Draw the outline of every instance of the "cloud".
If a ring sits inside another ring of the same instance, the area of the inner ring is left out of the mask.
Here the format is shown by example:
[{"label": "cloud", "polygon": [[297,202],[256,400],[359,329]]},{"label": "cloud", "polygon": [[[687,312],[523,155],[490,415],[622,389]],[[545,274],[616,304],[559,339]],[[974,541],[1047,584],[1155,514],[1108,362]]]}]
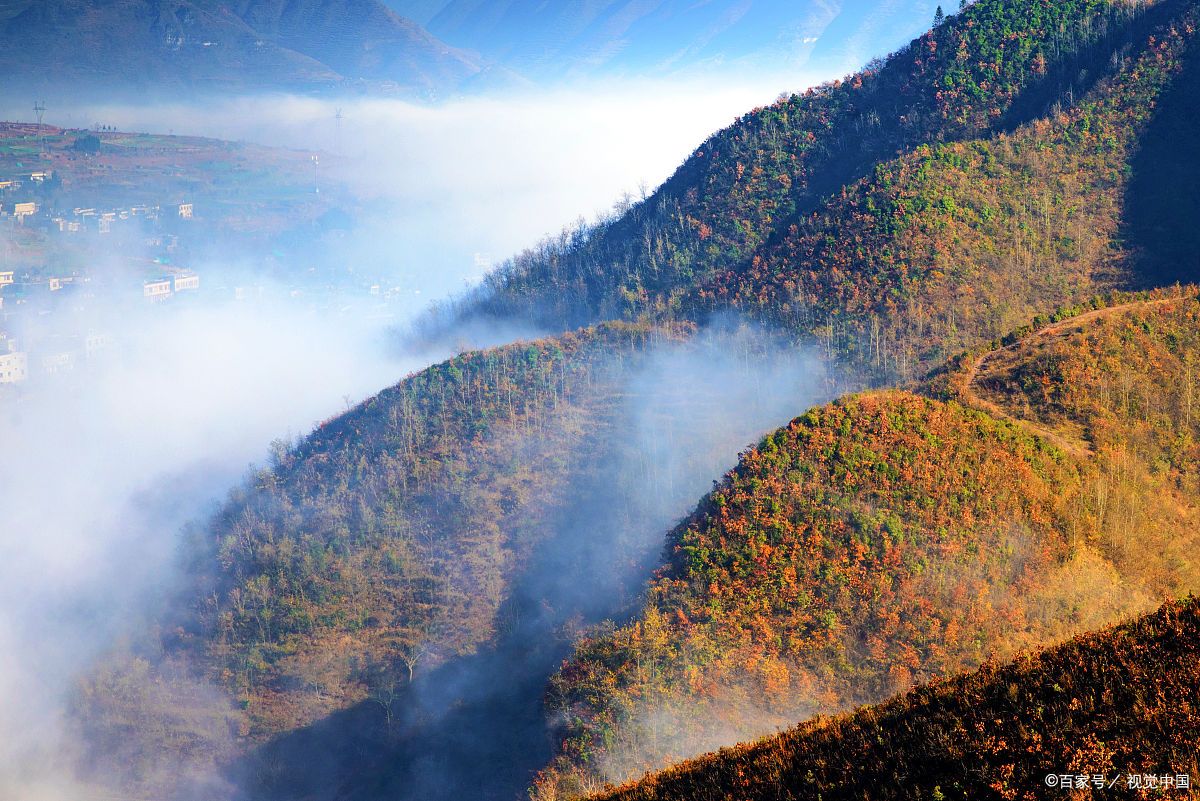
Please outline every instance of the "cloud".
[{"label": "cloud", "polygon": [[451,664],[415,686],[413,723],[395,752],[387,754],[389,783],[381,795],[425,801],[474,797],[483,786],[495,797],[517,797],[525,791],[532,772],[546,765],[547,733],[539,710],[547,680],[570,654],[569,632],[630,615],[649,576],[659,566],[668,529],[689,513],[714,480],[736,463],[738,453],[770,430],[837,392],[844,377],[836,374],[813,353],[771,333],[733,319],[721,319],[688,341],[661,341],[640,357],[615,358],[610,366],[619,378],[599,394],[619,399],[610,410],[588,420],[587,426],[600,434],[588,455],[579,454],[560,511],[539,536],[538,546],[516,573],[507,596],[508,622],[495,645]]}]

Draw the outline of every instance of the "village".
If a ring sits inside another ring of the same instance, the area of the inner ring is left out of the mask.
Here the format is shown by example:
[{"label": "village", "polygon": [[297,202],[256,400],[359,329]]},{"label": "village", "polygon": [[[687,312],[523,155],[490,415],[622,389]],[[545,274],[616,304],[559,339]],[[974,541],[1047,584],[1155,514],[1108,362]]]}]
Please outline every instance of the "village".
[{"label": "village", "polygon": [[[194,205],[188,201],[167,206],[142,204],[113,208],[79,207],[59,208],[46,189],[55,186],[55,175],[50,169],[0,177],[0,228],[3,232],[4,249],[0,263],[0,385],[17,385],[67,373],[92,365],[114,347],[111,335],[88,324],[88,308],[98,303],[163,303],[200,289],[200,275],[172,262],[179,246],[179,234],[162,224],[165,215],[176,221],[194,221]],[[79,252],[101,256],[109,274],[98,276],[95,270],[79,263]]]},{"label": "village", "polygon": [[0,122],[0,402],[41,381],[86,380],[90,370],[120,357],[132,344],[115,335],[113,321],[143,313],[168,315],[198,304],[233,302],[238,304],[285,303],[311,311],[386,321],[423,302],[422,287],[362,269],[352,261],[332,260],[313,245],[324,235],[337,242],[345,233],[336,226],[357,201],[335,182],[318,179],[318,157],[310,153],[198,138],[124,132],[99,123],[90,129],[56,127],[40,123]]}]

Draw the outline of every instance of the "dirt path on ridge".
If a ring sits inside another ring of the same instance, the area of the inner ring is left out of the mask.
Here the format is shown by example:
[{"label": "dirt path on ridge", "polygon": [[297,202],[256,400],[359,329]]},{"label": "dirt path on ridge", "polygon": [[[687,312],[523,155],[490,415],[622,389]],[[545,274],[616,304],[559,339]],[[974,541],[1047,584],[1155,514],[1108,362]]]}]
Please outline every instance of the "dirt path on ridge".
[{"label": "dirt path on ridge", "polygon": [[1062,335],[1095,320],[1104,319],[1128,312],[1140,307],[1150,307],[1178,302],[1195,296],[1186,295],[1179,297],[1173,297],[1131,302],[1086,312],[1043,328],[1010,345],[984,353],[965,366],[961,395],[962,402],[996,417],[1026,428],[1065,451],[1079,458],[1088,458],[1094,455],[1090,445],[1082,440],[1070,438],[1036,421],[1015,416],[997,404],[979,394],[978,381],[990,363],[1002,355],[1026,348],[1039,341]]}]

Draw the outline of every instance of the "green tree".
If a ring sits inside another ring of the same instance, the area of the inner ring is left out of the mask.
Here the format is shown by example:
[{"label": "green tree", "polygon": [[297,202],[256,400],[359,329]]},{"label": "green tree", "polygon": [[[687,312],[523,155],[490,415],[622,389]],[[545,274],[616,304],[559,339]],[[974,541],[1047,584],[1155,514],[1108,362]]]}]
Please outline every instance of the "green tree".
[{"label": "green tree", "polygon": [[78,138],[73,142],[72,147],[75,151],[89,155],[93,155],[99,153],[101,149],[101,140],[94,135],[89,134]]}]

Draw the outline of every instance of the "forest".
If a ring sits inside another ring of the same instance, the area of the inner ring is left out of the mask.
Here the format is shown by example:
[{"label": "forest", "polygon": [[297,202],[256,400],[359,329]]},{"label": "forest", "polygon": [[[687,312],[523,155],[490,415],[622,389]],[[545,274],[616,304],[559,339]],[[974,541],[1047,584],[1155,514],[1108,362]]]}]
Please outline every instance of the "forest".
[{"label": "forest", "polygon": [[[573,473],[587,468],[587,459],[573,457],[615,422],[618,365],[660,339],[684,334],[617,323],[565,336],[456,357],[413,375],[294,443],[276,442],[271,464],[258,469],[231,495],[216,519],[190,530],[184,556],[191,585],[181,592],[169,628],[147,643],[135,643],[82,692],[85,725],[94,739],[137,751],[119,758],[133,776],[156,776],[161,766],[179,758],[175,750],[152,747],[166,729],[193,761],[229,757],[229,744],[194,720],[224,715],[241,739],[260,742],[361,702],[379,709],[387,728],[406,686],[419,674],[455,657],[472,653],[503,625],[500,608],[515,570],[538,544]],[[199,681],[226,687],[237,703],[220,714],[208,708],[213,698],[200,697],[198,709],[129,696],[137,688],[173,682],[182,698]],[[158,681],[129,680],[126,670],[146,672],[152,664],[162,675]],[[125,696],[116,704],[106,702],[110,693]]]},{"label": "forest", "polygon": [[749,740],[796,720],[879,702],[912,686],[1103,627],[1200,588],[1196,550],[1198,434],[1192,399],[1199,388],[1194,366],[1200,355],[1200,304],[1192,291],[1113,297],[1089,310],[1068,309],[998,350],[967,357],[912,392],[886,391],[848,397],[807,413],[761,441],[669,537],[668,560],[651,584],[645,609],[635,622],[584,642],[551,683],[547,702],[563,738],[556,764],[540,777],[541,798],[566,797],[733,741]]},{"label": "forest", "polygon": [[[967,346],[999,336],[1037,313],[1142,281],[1151,272],[1160,285],[1188,278],[1148,254],[1134,231],[1121,230],[1126,194],[1132,189],[1127,165],[1148,133],[1152,110],[1163,104],[1195,106],[1192,86],[1177,78],[1186,67],[1196,20],[1189,2],[988,2],[973,3],[903,50],[846,79],[752,112],[702,145],[661,189],[599,226],[569,231],[501,265],[479,292],[438,318],[518,317],[567,328],[598,319],[703,319],[728,307],[822,342],[828,354],[871,370],[879,382],[909,381]],[[1184,224],[1160,234],[1188,236]]]},{"label": "forest", "polygon": [[[1196,770],[1191,717],[1170,737],[1154,735],[1170,712],[1154,684],[1195,690],[1195,602],[1178,603],[1199,587],[1200,309],[1196,291],[1196,113],[1196,3],[1191,0],[978,0],[941,17],[930,32],[859,73],[750,112],[700,145],[663,186],[596,225],[569,229],[502,264],[477,290],[429,314],[412,336],[437,341],[463,325],[536,325],[546,337],[460,355],[410,376],[295,442],[280,442],[212,517],[189,528],[181,558],[188,581],[141,636],[121,645],[79,689],[75,714],[93,746],[88,764],[147,794],[202,795],[214,771],[243,798],[515,798],[685,798],[1040,797],[1038,771]],[[675,390],[648,421],[634,413],[650,375]],[[787,733],[625,784],[683,759],[788,729]],[[662,349],[691,349],[685,375],[666,371]],[[761,370],[798,358],[788,382]],[[713,400],[713,387],[749,392]],[[734,371],[708,369],[729,356]]]},{"label": "forest", "polygon": [[818,718],[763,741],[727,749],[596,797],[605,801],[706,801],[734,797],[748,801],[816,799],[1036,799],[1058,790],[1046,790],[1049,775],[1079,778],[1082,794],[1098,793],[1096,776],[1115,797],[1148,798],[1179,793],[1186,798],[1198,765],[1194,744],[1200,732],[1195,706],[1200,680],[1200,608],[1194,599],[1168,603],[1152,614],[1007,664],[988,663],[976,672],[917,689],[884,704],[835,718]]}]

